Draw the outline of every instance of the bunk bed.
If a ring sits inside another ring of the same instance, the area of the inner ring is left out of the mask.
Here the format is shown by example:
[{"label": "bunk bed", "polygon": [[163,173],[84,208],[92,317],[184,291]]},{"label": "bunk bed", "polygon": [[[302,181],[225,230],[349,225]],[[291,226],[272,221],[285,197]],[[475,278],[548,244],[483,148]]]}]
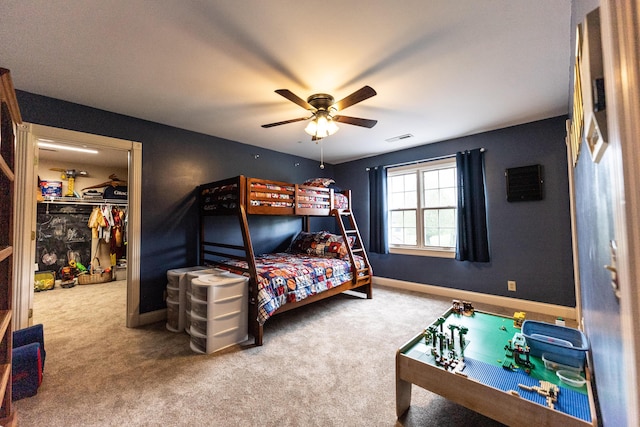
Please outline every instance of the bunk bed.
[{"label": "bunk bed", "polygon": [[[200,220],[199,250],[200,265],[220,267],[249,277],[249,300],[248,315],[249,333],[254,337],[256,345],[263,345],[263,326],[267,319],[279,313],[351,290],[359,292],[369,300],[372,296],[372,270],[354,217],[351,212],[351,195],[349,190],[339,191],[315,183],[297,184],[239,176],[199,186]],[[302,220],[301,230],[285,253],[255,255],[247,218],[252,215],[299,216]],[[206,219],[215,216],[237,217],[242,243],[229,239],[228,230],[210,226]],[[325,231],[315,232],[310,231],[310,217],[335,217],[339,234]]]}]

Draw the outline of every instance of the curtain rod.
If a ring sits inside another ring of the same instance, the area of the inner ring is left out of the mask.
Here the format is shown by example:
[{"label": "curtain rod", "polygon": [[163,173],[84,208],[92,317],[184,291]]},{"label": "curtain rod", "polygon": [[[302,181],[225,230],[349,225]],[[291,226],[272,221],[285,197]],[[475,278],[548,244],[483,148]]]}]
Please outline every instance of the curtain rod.
[{"label": "curtain rod", "polygon": [[[435,157],[399,163],[388,165],[383,166],[385,169],[390,168],[422,163],[446,159],[455,157],[457,154],[449,154],[451,155],[446,155]],[[480,148],[481,153],[487,150],[484,148]],[[376,167],[367,167],[366,170],[367,171]],[[468,149],[463,151],[469,151]]]}]

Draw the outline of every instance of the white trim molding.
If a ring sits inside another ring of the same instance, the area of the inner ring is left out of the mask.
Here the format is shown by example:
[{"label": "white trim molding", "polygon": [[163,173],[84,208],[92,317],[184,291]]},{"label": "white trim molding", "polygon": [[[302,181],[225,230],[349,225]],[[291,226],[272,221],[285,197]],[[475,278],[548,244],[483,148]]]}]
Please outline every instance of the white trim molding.
[{"label": "white trim molding", "polygon": [[130,190],[128,191],[129,203],[128,228],[131,237],[128,242],[127,279],[128,284],[127,291],[127,314],[126,327],[135,327],[141,325],[139,306],[140,306],[140,264],[141,242],[141,199],[142,177],[142,144],[138,142],[133,142],[129,157],[129,172],[128,177]]},{"label": "white trim molding", "polygon": [[13,321],[12,326],[15,331],[31,325],[32,321],[31,317],[33,305],[33,282],[34,278],[36,205],[34,196],[37,185],[34,168],[35,154],[34,142],[29,136],[29,126],[24,123],[17,126],[16,139],[15,166],[15,178],[14,235],[14,262],[13,269],[14,273],[13,304]]},{"label": "white trim molding", "polygon": [[443,287],[380,277],[374,277],[373,281],[374,285],[378,285],[428,294],[475,302],[476,303],[486,304],[509,308],[518,311],[530,312],[576,320],[576,308],[506,297],[492,295]]},{"label": "white trim molding", "polygon": [[36,200],[33,196],[36,188],[35,169],[37,158],[35,143],[38,138],[60,141],[73,145],[84,145],[100,148],[101,147],[129,152],[128,214],[127,285],[127,300],[126,327],[134,327],[139,326],[140,275],[142,158],[142,143],[35,124],[25,123],[18,133],[19,142],[16,160],[17,181],[16,194],[25,195],[16,202],[16,218],[29,218],[16,230],[20,233],[16,241],[20,243],[19,252],[15,253],[15,271],[21,280],[17,281],[19,289],[15,290],[14,305],[17,309],[14,323],[18,329],[28,326],[30,312],[33,307],[33,283],[35,246],[31,236],[35,234],[36,214]]},{"label": "white trim molding", "polygon": [[166,321],[167,317],[167,309],[162,309],[148,312],[137,315],[137,326],[149,325],[150,324],[157,323],[162,321]]}]

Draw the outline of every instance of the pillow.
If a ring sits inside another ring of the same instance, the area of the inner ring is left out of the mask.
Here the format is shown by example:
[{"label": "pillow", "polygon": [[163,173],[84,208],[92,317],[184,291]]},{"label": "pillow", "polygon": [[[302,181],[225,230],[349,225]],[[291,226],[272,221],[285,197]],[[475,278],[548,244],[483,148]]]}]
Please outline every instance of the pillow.
[{"label": "pillow", "polygon": [[[342,258],[348,255],[342,236],[333,234],[326,231],[314,232],[309,232],[301,231],[294,239],[286,252],[293,253],[304,254],[314,256],[330,258]],[[355,240],[354,238],[349,238],[349,243],[352,247]]]},{"label": "pillow", "polygon": [[331,184],[335,184],[334,180],[330,178],[313,178],[306,180],[303,184],[303,185],[308,186],[319,187],[323,187],[328,188]]}]

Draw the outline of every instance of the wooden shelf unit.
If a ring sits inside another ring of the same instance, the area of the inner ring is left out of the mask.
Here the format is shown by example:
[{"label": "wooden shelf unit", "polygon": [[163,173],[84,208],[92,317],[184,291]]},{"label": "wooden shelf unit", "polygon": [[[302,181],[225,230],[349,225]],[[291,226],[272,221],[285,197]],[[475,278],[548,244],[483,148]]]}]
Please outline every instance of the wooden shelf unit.
[{"label": "wooden shelf unit", "polygon": [[0,426],[16,426],[17,418],[12,405],[11,367],[12,361],[12,308],[13,272],[13,240],[14,220],[13,216],[15,201],[14,189],[15,177],[15,126],[22,122],[12,81],[9,70],[0,67],[0,96],[1,104],[0,121],[1,125],[0,142],[0,287],[0,397],[1,401],[0,414]]}]

